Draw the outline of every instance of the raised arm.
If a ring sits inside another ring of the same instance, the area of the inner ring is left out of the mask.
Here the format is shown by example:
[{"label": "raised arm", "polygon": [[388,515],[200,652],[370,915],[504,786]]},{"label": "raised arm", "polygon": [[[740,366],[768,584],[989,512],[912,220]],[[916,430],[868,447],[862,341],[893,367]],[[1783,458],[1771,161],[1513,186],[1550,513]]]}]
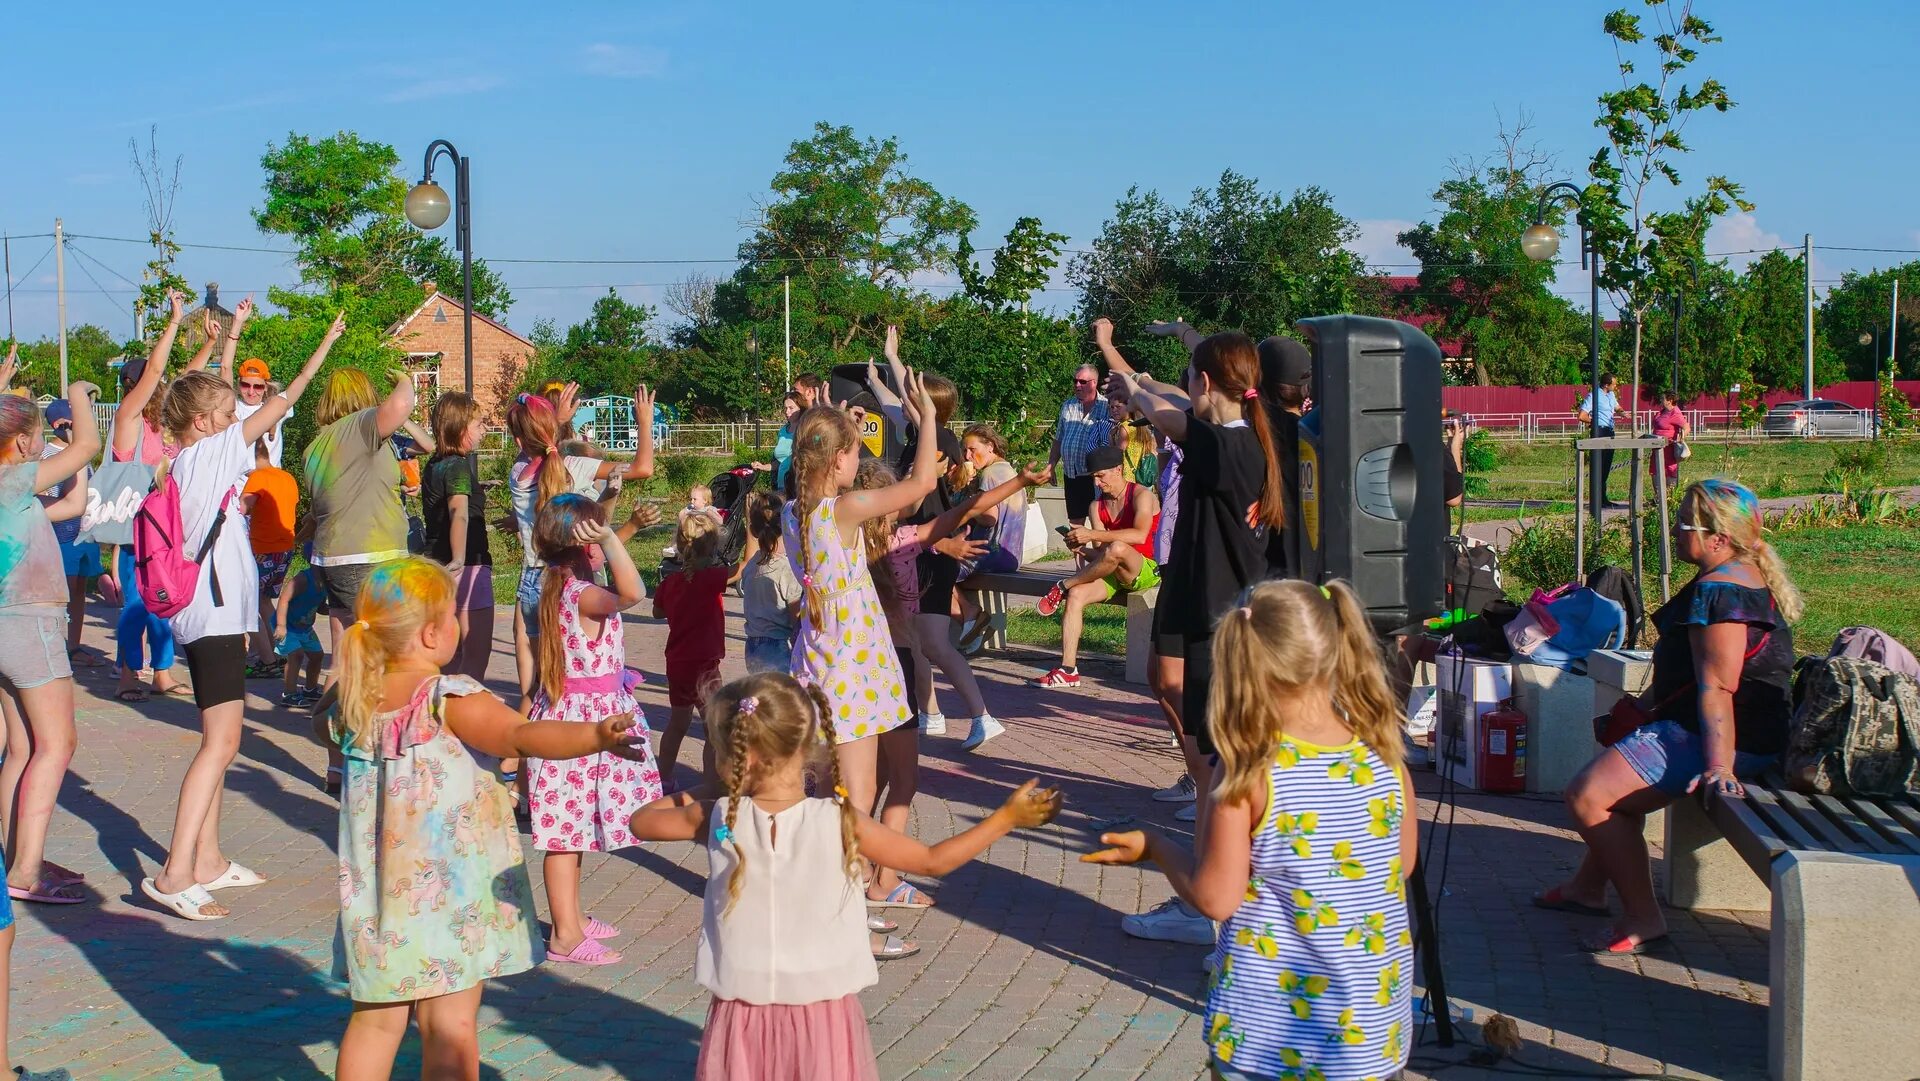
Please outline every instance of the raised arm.
[{"label": "raised arm", "polygon": [[[325,360],[333,345],[344,332],[345,324],[343,310],[330,325],[318,347],[303,367],[280,394],[267,397],[260,408],[242,422],[242,435],[248,443],[254,442],[273,429],[304,391]],[[411,380],[402,380],[409,393],[411,392]]]},{"label": "raised arm", "polygon": [[[917,441],[915,458],[906,477],[892,485],[882,488],[848,492],[837,500],[834,507],[836,524],[844,530],[856,527],[868,520],[917,506],[933,491],[938,479],[936,462],[937,444],[930,430],[925,430]],[[905,389],[909,392],[914,421],[930,421],[935,416],[933,404],[919,375],[909,370]]]},{"label": "raised arm", "polygon": [[610,589],[590,588],[582,594],[579,605],[581,614],[593,618],[602,619],[630,608],[646,597],[645,587],[624,543],[614,529],[603,523],[580,522],[575,526],[574,539],[578,544],[599,544],[606,559]]},{"label": "raised arm", "polygon": [[861,811],[856,818],[856,839],[862,856],[878,864],[906,873],[943,876],[976,858],[994,842],[1016,829],[1041,825],[1053,819],[1062,803],[1058,791],[1038,788],[1037,778],[1024,783],[1010,795],[1006,802],[985,819],[961,833],[929,846],[879,823]]},{"label": "raised arm", "polygon": [[403,374],[396,377],[393,389],[377,409],[375,418],[376,432],[381,439],[388,438],[407,424],[416,402],[416,394],[412,379]]},{"label": "raised arm", "polygon": [[1182,442],[1186,436],[1189,404],[1184,395],[1174,398],[1164,393],[1164,385],[1144,377],[1129,377],[1121,376],[1119,382],[1110,386],[1110,397],[1118,404],[1127,405],[1144,417],[1161,433],[1175,442]]},{"label": "raised arm", "polygon": [[232,323],[226,330],[221,342],[220,374],[231,385],[235,383],[237,378],[234,363],[237,347],[244,325],[253,313],[254,305],[250,296],[241,300],[236,306]]},{"label": "raised arm", "polygon": [[1052,476],[1052,467],[1030,463],[1015,476],[982,493],[976,493],[961,501],[932,521],[921,526],[921,541],[930,544],[949,536],[965,522],[997,506],[1021,491],[1049,483]]},{"label": "raised arm", "polygon": [[[874,365],[869,360],[868,371],[868,382],[881,406],[882,412],[898,425],[904,426],[907,422],[905,403],[878,375]],[[894,385],[904,389],[906,385],[903,380],[906,369],[899,356],[899,326],[890,324],[887,328],[883,349]]]},{"label": "raised arm", "polygon": [[120,455],[131,455],[139,448],[142,433],[141,426],[133,422],[138,420],[160,384],[184,311],[184,297],[177,291],[169,291],[167,297],[170,308],[169,320],[153,347],[140,377],[132,387],[126,389],[115,413],[113,429],[113,450]]},{"label": "raised arm", "polygon": [[[202,315],[203,343],[183,367],[183,371],[201,370],[205,368],[215,347],[222,335],[219,325],[214,319],[210,311],[203,311]],[[232,379],[223,372],[223,376],[231,383]]]},{"label": "raised arm", "polygon": [[76,381],[68,387],[67,396],[73,415],[73,433],[68,445],[55,455],[38,463],[34,481],[34,491],[42,491],[61,483],[77,474],[99,453],[102,444],[93,407],[93,400],[99,389],[90,382]]},{"label": "raised arm", "polygon": [[645,480],[653,476],[655,466],[654,461],[653,420],[656,395],[646,384],[638,384],[635,389],[634,400],[636,435],[636,453],[627,468],[625,476],[637,480]]},{"label": "raised arm", "polygon": [[0,392],[6,391],[11,385],[12,380],[18,369],[18,341],[11,341],[4,360],[0,360]]},{"label": "raised arm", "polygon": [[1205,338],[1198,330],[1183,321],[1155,321],[1146,328],[1149,333],[1161,336],[1172,336],[1178,338],[1190,355]]},{"label": "raised arm", "polygon": [[1133,375],[1138,373],[1112,343],[1113,324],[1107,317],[1100,317],[1093,322],[1092,329],[1095,343],[1110,370],[1126,375]]}]

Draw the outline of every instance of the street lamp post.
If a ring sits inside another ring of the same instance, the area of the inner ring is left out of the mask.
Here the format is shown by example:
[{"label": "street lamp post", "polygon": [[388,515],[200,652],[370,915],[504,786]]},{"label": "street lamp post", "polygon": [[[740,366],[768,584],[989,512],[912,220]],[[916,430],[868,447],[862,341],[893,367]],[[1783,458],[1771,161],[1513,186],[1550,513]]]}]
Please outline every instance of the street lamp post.
[{"label": "street lamp post", "polygon": [[[405,196],[405,213],[411,223],[424,231],[433,231],[446,222],[451,208],[455,221],[455,245],[462,257],[462,294],[464,339],[463,384],[465,392],[477,398],[473,368],[473,332],[472,259],[470,229],[469,159],[461,155],[448,140],[439,139],[432,142],[426,150],[422,178]],[[442,152],[454,163],[455,183],[454,201],[450,205],[446,192],[432,180],[435,159]]]},{"label": "street lamp post", "polygon": [[1872,439],[1878,439],[1880,423],[1878,412],[1880,401],[1880,359],[1877,345],[1878,327],[1861,332],[1858,338],[1859,345],[1869,346],[1874,364],[1873,390],[1870,405],[1870,420]]},{"label": "street lamp post", "polygon": [[[1522,235],[1521,246],[1525,255],[1535,262],[1551,260],[1557,254],[1561,239],[1557,231],[1546,221],[1548,209],[1556,199],[1566,199],[1575,209],[1575,219],[1580,231],[1581,266],[1590,269],[1590,329],[1589,362],[1591,406],[1589,411],[1590,439],[1600,436],[1598,400],[1601,385],[1600,358],[1601,318],[1599,304],[1600,259],[1581,207],[1583,190],[1571,183],[1562,181],[1550,185],[1541,193],[1533,223]],[[1593,482],[1590,499],[1591,513],[1597,535],[1601,523],[1603,506],[1606,498],[1604,476],[1600,471],[1601,458],[1597,453],[1588,460]]]}]

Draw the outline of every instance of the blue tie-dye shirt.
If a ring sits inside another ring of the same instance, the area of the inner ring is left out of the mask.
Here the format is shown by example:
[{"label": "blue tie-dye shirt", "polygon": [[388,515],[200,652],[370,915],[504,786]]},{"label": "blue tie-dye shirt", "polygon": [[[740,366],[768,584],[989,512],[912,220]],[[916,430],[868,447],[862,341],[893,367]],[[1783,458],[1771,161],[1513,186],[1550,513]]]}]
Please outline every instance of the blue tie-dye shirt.
[{"label": "blue tie-dye shirt", "polygon": [[62,559],[50,520],[34,489],[39,464],[37,460],[0,466],[0,608],[28,604],[66,604],[67,598]]}]

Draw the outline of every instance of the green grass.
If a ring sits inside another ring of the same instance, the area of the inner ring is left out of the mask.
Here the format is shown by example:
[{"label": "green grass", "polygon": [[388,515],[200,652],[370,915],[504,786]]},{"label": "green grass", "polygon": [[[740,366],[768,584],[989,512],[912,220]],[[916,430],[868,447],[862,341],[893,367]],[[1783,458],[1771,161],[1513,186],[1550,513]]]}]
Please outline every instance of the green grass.
[{"label": "green grass", "polygon": [[[686,503],[686,488],[673,492],[657,481],[652,486],[626,485],[611,508],[610,521],[616,526],[625,522],[635,503],[644,497],[661,503],[663,525],[639,532],[628,544],[628,549],[651,593],[658,585],[658,571],[662,550],[671,544],[675,511]],[[518,532],[489,528],[489,544],[495,570],[493,581],[496,604],[512,605],[518,584],[522,553]],[[503,514],[510,513],[506,489],[503,485],[488,490],[488,519],[497,520]]]},{"label": "green grass", "polygon": [[1807,601],[1807,612],[1795,627],[1795,646],[1802,653],[1824,652],[1839,629],[1857,624],[1879,628],[1912,648],[1920,647],[1920,580],[1912,571],[1920,562],[1920,529],[1892,526],[1856,525],[1834,528],[1799,530],[1770,538]]},{"label": "green grass", "polygon": [[[1091,605],[1086,611],[1080,645],[1082,653],[1101,653],[1124,657],[1126,650],[1125,609],[1114,605]],[[1019,644],[1058,650],[1062,642],[1059,617],[1042,617],[1029,607],[1009,611],[1007,632],[1009,641]]]},{"label": "green grass", "polygon": [[[1745,483],[1764,498],[1825,492],[1822,477],[1834,463],[1835,448],[1853,444],[1803,440],[1779,440],[1747,443],[1695,442],[1693,457],[1681,465],[1681,484],[1712,476],[1730,476]],[[1505,442],[1497,444],[1500,461],[1498,469],[1479,475],[1486,487],[1472,498],[1485,500],[1552,499],[1569,500],[1575,490],[1571,442],[1542,441],[1533,443]],[[1887,486],[1920,484],[1920,440],[1889,438],[1889,461],[1878,482]],[[1616,457],[1608,495],[1623,502],[1628,496],[1629,472],[1625,454]],[[1651,484],[1642,489],[1651,498]],[[1476,520],[1470,507],[1469,520]]]}]

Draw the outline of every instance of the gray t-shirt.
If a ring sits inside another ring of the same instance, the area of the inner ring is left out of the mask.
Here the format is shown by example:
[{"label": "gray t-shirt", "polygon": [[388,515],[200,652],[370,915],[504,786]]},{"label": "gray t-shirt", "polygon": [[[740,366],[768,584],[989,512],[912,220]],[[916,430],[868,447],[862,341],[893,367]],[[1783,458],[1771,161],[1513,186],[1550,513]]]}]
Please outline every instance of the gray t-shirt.
[{"label": "gray t-shirt", "polygon": [[310,512],[316,520],[313,564],[323,566],[375,564],[407,556],[407,516],[401,500],[402,474],[386,438],[379,434],[376,409],[367,407],[323,427],[305,452],[305,479],[311,497]]},{"label": "gray t-shirt", "polygon": [[749,638],[791,638],[796,630],[796,620],[789,614],[788,607],[801,597],[802,590],[787,558],[777,555],[771,559],[763,561],[757,557],[745,568],[741,580],[743,597],[744,635]]}]

